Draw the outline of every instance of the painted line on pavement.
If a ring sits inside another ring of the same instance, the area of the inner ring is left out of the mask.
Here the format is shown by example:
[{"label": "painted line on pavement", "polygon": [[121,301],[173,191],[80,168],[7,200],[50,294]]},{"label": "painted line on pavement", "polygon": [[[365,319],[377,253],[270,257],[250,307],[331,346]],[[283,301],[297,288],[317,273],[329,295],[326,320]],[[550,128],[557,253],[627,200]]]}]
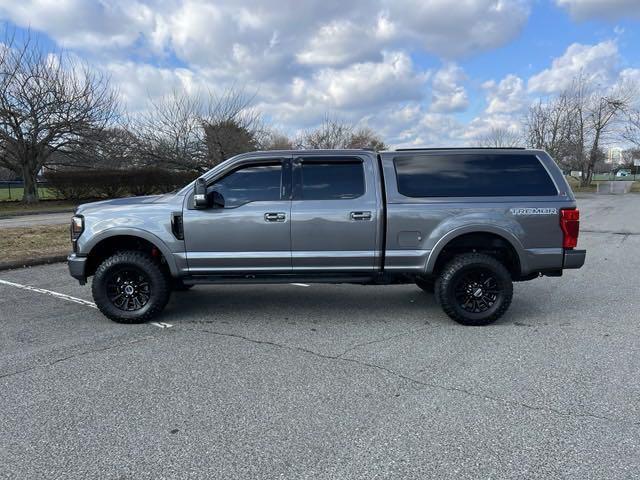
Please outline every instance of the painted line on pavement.
[{"label": "painted line on pavement", "polygon": [[97,306],[92,302],[68,295],[57,292],[28,285],[21,284],[0,279],[0,284],[35,292],[47,295],[64,300],[79,304],[93,308],[97,308]]},{"label": "painted line on pavement", "polygon": [[302,283],[292,283],[290,284],[294,286],[305,287],[310,287],[310,285]]},{"label": "painted line on pavement", "polygon": [[150,326],[151,325],[161,328],[170,328],[174,325],[163,322],[150,322]]}]

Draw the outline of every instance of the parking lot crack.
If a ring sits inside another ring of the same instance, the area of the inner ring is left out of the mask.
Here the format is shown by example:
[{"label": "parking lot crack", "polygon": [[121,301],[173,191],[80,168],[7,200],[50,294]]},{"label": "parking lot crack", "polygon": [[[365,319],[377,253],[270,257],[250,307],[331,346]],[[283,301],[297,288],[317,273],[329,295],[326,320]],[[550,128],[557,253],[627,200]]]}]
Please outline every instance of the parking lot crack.
[{"label": "parking lot crack", "polygon": [[[419,387],[437,389],[507,405],[522,409],[539,412],[545,412],[563,417],[588,418],[610,423],[640,425],[640,422],[630,422],[626,420],[613,418],[589,412],[577,412],[558,409],[553,407],[533,405],[528,403],[505,399],[495,396],[476,392],[460,387],[448,386],[421,380],[404,374],[387,367],[378,364],[344,356],[349,350],[337,355],[324,354],[302,347],[288,345],[267,340],[254,339],[243,335],[206,329],[192,329],[194,330],[219,336],[233,338],[259,345],[265,345],[287,350],[300,352],[324,359],[351,363],[364,367],[378,370]],[[383,338],[377,341],[384,341]],[[373,341],[367,343],[377,343]],[[398,337],[403,335],[395,335]],[[388,340],[394,337],[389,337]]]},{"label": "parking lot crack", "polygon": [[587,229],[581,229],[580,232],[583,233],[609,234],[614,235],[619,235],[627,237],[632,236],[636,236],[640,235],[640,232],[620,231],[609,230]]},{"label": "parking lot crack", "polygon": [[156,338],[155,336],[145,336],[131,341],[114,344],[99,348],[91,349],[86,350],[74,353],[64,357],[58,358],[49,362],[40,364],[21,370],[0,375],[0,380],[30,372],[38,369],[51,367],[59,363],[63,362],[94,353],[99,353],[122,347],[130,346]]},{"label": "parking lot crack", "polygon": [[402,333],[377,339],[370,341],[361,343],[354,345],[346,350],[340,354],[335,357],[341,359],[346,355],[358,349],[375,344],[380,343],[410,335],[415,334],[427,329],[432,328],[430,325],[425,327],[414,330],[407,331]]}]

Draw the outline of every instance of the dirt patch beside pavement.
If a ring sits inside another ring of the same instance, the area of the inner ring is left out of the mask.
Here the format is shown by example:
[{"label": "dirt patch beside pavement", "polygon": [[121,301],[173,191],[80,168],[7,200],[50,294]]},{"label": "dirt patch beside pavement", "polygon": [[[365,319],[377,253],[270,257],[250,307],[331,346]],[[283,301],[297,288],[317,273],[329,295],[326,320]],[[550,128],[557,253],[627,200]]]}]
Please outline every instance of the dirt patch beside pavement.
[{"label": "dirt patch beside pavement", "polygon": [[43,200],[35,204],[24,204],[18,201],[0,201],[0,218],[6,217],[39,214],[68,212],[72,212],[78,207],[78,202],[74,201],[60,200]]},{"label": "dirt patch beside pavement", "polygon": [[69,225],[43,225],[30,227],[4,228],[0,229],[0,267],[31,265],[35,263],[44,263],[61,260],[68,254],[71,249]]}]

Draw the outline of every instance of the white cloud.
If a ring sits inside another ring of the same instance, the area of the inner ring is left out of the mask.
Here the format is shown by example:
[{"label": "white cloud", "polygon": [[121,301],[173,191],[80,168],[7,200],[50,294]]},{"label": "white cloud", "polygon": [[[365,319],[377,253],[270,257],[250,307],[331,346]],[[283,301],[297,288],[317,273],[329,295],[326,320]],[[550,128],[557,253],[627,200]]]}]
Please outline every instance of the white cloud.
[{"label": "white cloud", "polygon": [[395,146],[411,148],[423,146],[432,147],[441,147],[461,145],[463,141],[464,125],[457,120],[453,115],[440,113],[427,112],[421,114],[417,120],[412,122],[406,129],[399,132],[392,140]]},{"label": "white cloud", "polygon": [[460,83],[466,81],[467,77],[462,68],[452,63],[446,65],[434,74],[432,84],[432,102],[430,107],[430,111],[440,113],[460,112],[466,110],[469,104],[467,93],[464,87]]},{"label": "white cloud", "polygon": [[330,108],[339,109],[352,109],[371,108],[391,102],[417,100],[422,97],[426,74],[417,73],[410,58],[403,52],[384,52],[382,61],[358,63],[341,69],[331,68],[324,68],[315,73],[311,79],[295,78],[292,85],[292,100],[302,103],[314,100]]},{"label": "white cloud", "polygon": [[637,0],[556,0],[557,5],[567,9],[572,17],[577,20],[596,19],[600,19],[605,18],[611,20],[628,17],[640,18],[640,2]]},{"label": "white cloud", "polygon": [[517,36],[525,25],[529,15],[529,0],[461,0],[457,1],[443,0],[389,0],[386,3],[392,20],[399,24],[398,28],[428,51],[445,58],[454,58],[492,49],[505,44]]},{"label": "white cloud", "polygon": [[308,43],[296,56],[299,63],[307,65],[324,65],[333,66],[342,65],[355,60],[370,59],[379,55],[382,47],[396,35],[396,29],[386,16],[381,14],[375,24],[369,24],[355,23],[349,20],[336,20],[320,27],[318,31],[311,37]]},{"label": "white cloud", "polygon": [[489,136],[493,130],[502,130],[516,133],[521,131],[522,126],[520,118],[516,116],[505,114],[482,114],[472,120],[466,127],[462,136],[469,144],[477,144],[478,139]]},{"label": "white cloud", "polygon": [[508,75],[498,83],[494,81],[485,82],[483,86],[487,96],[487,104],[486,112],[490,114],[511,113],[522,111],[528,104],[527,95],[523,80],[519,77],[511,74]]},{"label": "white cloud", "polygon": [[570,86],[572,81],[578,76],[583,76],[587,80],[595,84],[608,85],[616,75],[616,69],[619,62],[619,55],[616,42],[608,40],[595,45],[584,45],[576,43],[570,45],[563,55],[553,60],[551,67],[531,77],[528,82],[528,88],[530,92],[551,93],[557,93]]},{"label": "white cloud", "polygon": [[[533,96],[561,91],[579,73],[608,86],[624,79],[640,79],[640,69],[628,68],[620,73],[618,48],[614,40],[592,45],[573,44],[547,68],[527,78],[511,75],[479,85],[478,79],[468,78],[462,67],[463,58],[507,44],[521,33],[534,0],[311,0],[297,3],[290,0],[31,0],[0,0],[0,19],[47,34],[56,43],[89,60],[97,67],[107,71],[132,112],[145,108],[148,97],[156,98],[176,89],[194,93],[208,90],[218,92],[233,85],[255,96],[255,104],[276,127],[290,133],[313,126],[326,114],[377,129],[391,146],[439,146],[460,144],[495,128],[515,128]],[[554,0],[576,18],[629,14],[629,0]],[[439,58],[443,66],[433,72],[420,65],[425,53]],[[486,106],[470,99],[475,95],[485,95]]]},{"label": "white cloud", "polygon": [[98,49],[108,47],[122,47],[134,44],[144,32],[150,32],[153,27],[153,14],[150,7],[137,1],[115,0],[108,2],[94,2],[82,0],[60,0],[56,1],[38,0],[0,0],[0,18],[8,19],[18,25],[46,32],[63,46],[90,49]]},{"label": "white cloud", "polygon": [[189,69],[181,68],[170,69],[166,68],[161,68],[146,64],[140,64],[128,61],[129,62],[113,62],[102,67],[109,75],[128,111],[134,114],[146,108],[150,99],[157,99],[168,94],[173,90],[184,91],[188,94],[195,95],[212,89],[213,85],[207,83],[206,79]]},{"label": "white cloud", "polygon": [[22,26],[30,26],[46,33],[60,43],[71,47],[96,50],[101,48],[130,46],[141,42],[154,47],[157,52],[165,47],[174,48],[182,59],[197,63],[217,60],[225,56],[228,45],[245,44],[252,52],[267,47],[275,33],[281,41],[279,47],[306,64],[338,65],[350,58],[359,61],[370,59],[372,50],[393,49],[401,42],[425,49],[439,56],[452,58],[498,47],[513,39],[522,29],[529,15],[529,0],[465,0],[454,2],[447,0],[354,0],[347,2],[336,0],[297,2],[278,0],[267,2],[256,0],[145,0],[104,0],[100,1],[70,0],[0,0],[0,16]]}]

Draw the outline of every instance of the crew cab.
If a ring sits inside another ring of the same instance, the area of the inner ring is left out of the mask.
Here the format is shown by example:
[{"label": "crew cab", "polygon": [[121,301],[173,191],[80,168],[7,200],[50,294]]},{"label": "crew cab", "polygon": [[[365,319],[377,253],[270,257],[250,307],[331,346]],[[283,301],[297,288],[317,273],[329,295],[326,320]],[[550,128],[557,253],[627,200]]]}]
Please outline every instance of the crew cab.
[{"label": "crew cab", "polygon": [[487,325],[503,315],[512,301],[512,282],[530,280],[540,276],[562,276],[563,270],[581,268],[587,252],[577,249],[579,214],[573,193],[553,159],[545,151],[518,149],[405,149],[378,153],[366,150],[265,151],[242,154],[225,161],[174,194],[116,199],[81,205],[73,218],[71,228],[73,252],[68,259],[70,274],[83,284],[93,275],[92,294],[101,312],[118,323],[141,323],[161,313],[173,290],[186,290],[197,284],[252,283],[352,283],[368,285],[413,284],[435,295],[444,312],[454,320],[465,325]]}]

